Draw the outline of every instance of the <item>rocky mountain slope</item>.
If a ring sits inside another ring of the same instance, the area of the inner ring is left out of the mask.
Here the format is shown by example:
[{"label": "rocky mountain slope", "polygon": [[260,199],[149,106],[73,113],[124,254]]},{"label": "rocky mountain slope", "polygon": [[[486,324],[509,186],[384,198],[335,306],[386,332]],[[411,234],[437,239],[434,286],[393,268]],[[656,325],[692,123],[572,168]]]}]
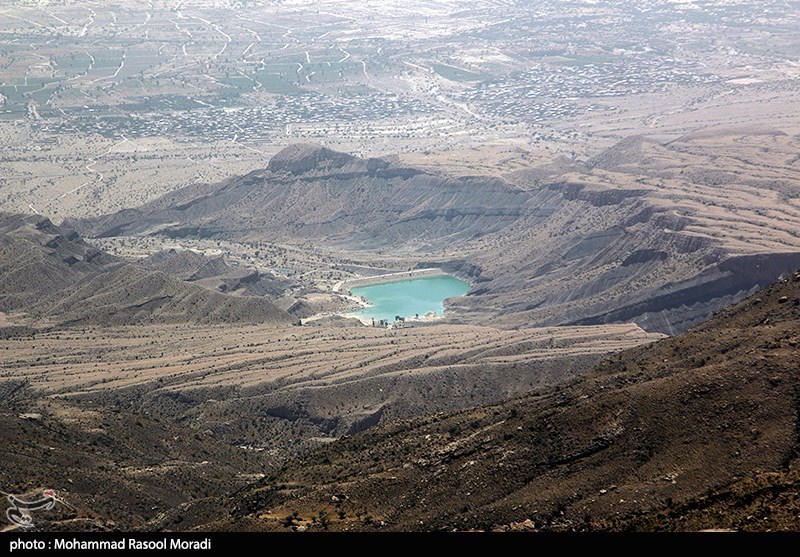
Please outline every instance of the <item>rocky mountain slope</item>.
[{"label": "rocky mountain slope", "polygon": [[450,530],[456,529],[529,530],[694,530],[712,528],[747,530],[797,530],[800,526],[800,375],[800,277],[800,272],[725,310],[711,320],[681,335],[620,353],[576,379],[498,405],[385,424],[340,441],[293,462],[227,501],[230,517],[202,524],[203,528],[267,529]]},{"label": "rocky mountain slope", "polygon": [[[649,340],[639,332],[598,328],[593,339],[586,327],[510,331],[458,325],[398,329],[179,325],[62,328],[0,327],[0,401],[0,444],[12,466],[0,467],[0,490],[21,495],[53,487],[65,503],[40,520],[47,529],[369,529],[426,530],[454,529],[643,530],[726,528],[750,530],[798,529],[799,402],[800,274],[793,274],[684,334],[620,353],[592,369],[590,364],[599,354]],[[501,403],[454,411],[530,389],[530,394]],[[280,467],[289,448],[299,456]]]},{"label": "rocky mountain slope", "polygon": [[613,352],[659,339],[659,335],[645,333],[634,325],[529,329],[514,332],[464,325],[443,325],[391,330],[358,326],[277,327],[256,325],[173,325],[36,329],[0,326],[0,381],[26,381],[37,397],[64,397],[76,404],[102,404],[106,409],[127,408],[214,433],[215,437],[234,445],[249,445],[268,452],[275,461],[385,421],[499,401],[537,387],[562,381]]},{"label": "rocky mountain slope", "polygon": [[171,249],[158,252],[138,261],[140,265],[189,282],[193,282],[224,293],[273,298],[279,297],[289,288],[296,285],[296,282],[289,279],[279,278],[271,274],[232,266],[226,263],[222,256],[208,256],[189,250],[180,250]]},{"label": "rocky mountain slope", "polygon": [[[275,344],[262,326],[225,336],[230,327],[136,327],[136,335],[125,329],[4,330],[0,354],[7,354],[0,383],[0,440],[8,466],[0,467],[0,487],[5,493],[34,494],[53,487],[62,502],[52,512],[37,515],[37,528],[68,530],[90,529],[417,530],[486,529],[511,530],[603,530],[796,529],[800,528],[798,404],[800,273],[731,307],[688,333],[622,352],[571,380],[541,385],[527,395],[498,404],[383,423],[318,448],[279,467],[271,452],[235,442],[248,436],[237,424],[236,405],[251,398],[252,390],[222,386],[224,375],[236,375],[234,356],[256,343]],[[287,424],[281,436],[292,441],[303,435],[304,419],[256,414],[269,405],[246,407],[251,429],[270,419]],[[331,390],[316,401],[320,416],[348,400]],[[296,370],[288,366],[283,374],[287,392],[306,382],[308,400],[313,402],[314,378],[292,383]],[[255,363],[243,377],[253,385],[262,380],[265,358],[253,353]],[[342,332],[311,330],[297,345],[314,348],[314,335],[333,336]],[[351,391],[380,396],[380,387],[363,382]],[[163,353],[171,337],[191,356]],[[520,366],[536,369],[536,357]],[[417,364],[402,362],[409,373]],[[286,413],[301,408],[287,403]],[[309,368],[296,353],[298,366]]]},{"label": "rocky mountain slope", "polygon": [[224,498],[291,457],[384,422],[494,402],[567,379],[609,354],[661,338],[631,324],[596,327],[559,327],[510,331],[470,325],[437,324],[391,329],[333,324],[302,327],[255,324],[141,323],[109,327],[85,321],[71,326],[14,326],[17,316],[0,313],[0,440],[8,466],[0,466],[0,491],[32,498],[44,489],[54,488],[62,501],[54,512],[36,517],[38,529],[184,529],[228,516]]},{"label": "rocky mountain slope", "polygon": [[16,319],[63,324],[93,324],[114,325],[144,323],[192,322],[201,323],[249,323],[292,324],[296,320],[265,299],[227,296],[121,260],[86,244],[74,230],[54,225],[45,217],[0,214],[0,312],[18,314]]},{"label": "rocky mountain slope", "polygon": [[590,161],[517,172],[506,180],[492,177],[448,177],[397,165],[382,159],[362,159],[320,147],[294,145],[275,155],[266,168],[216,185],[190,185],[141,207],[74,224],[89,236],[147,235],[293,243],[311,242],[348,253],[349,259],[416,261],[420,267],[436,265],[471,279],[476,284],[469,296],[452,302],[463,320],[508,327],[569,324],[595,324],[632,321],[647,329],[671,334],[685,329],[800,265],[800,175],[793,162],[799,140],[776,130],[713,130],[664,144],[643,138],[628,138]]},{"label": "rocky mountain slope", "polygon": [[520,189],[501,180],[482,177],[457,179],[434,175],[413,168],[395,167],[381,159],[362,159],[320,147],[295,144],[272,157],[267,168],[216,185],[188,186],[137,209],[123,211],[90,223],[75,223],[81,231],[91,236],[117,236],[157,232],[174,237],[190,236],[227,238],[241,240],[299,241],[324,239],[331,246],[367,249],[389,248],[403,250],[434,249],[505,227],[518,216],[520,206],[527,197]]},{"label": "rocky mountain slope", "polygon": [[[0,383],[0,441],[4,449],[3,464],[0,468],[0,491],[4,496],[10,493],[28,501],[40,498],[44,489],[53,489],[59,501],[53,510],[32,513],[36,530],[63,531],[85,531],[147,528],[147,522],[190,502],[242,488],[263,473],[264,469],[256,454],[220,442],[202,431],[193,431],[178,424],[129,411],[120,407],[113,409],[92,406],[76,407],[58,400],[45,400],[37,396],[21,381]],[[215,503],[209,498],[204,513],[194,519],[212,520],[218,517],[210,507]],[[171,529],[180,529],[178,521],[170,523]],[[4,519],[3,530],[13,528]]]}]

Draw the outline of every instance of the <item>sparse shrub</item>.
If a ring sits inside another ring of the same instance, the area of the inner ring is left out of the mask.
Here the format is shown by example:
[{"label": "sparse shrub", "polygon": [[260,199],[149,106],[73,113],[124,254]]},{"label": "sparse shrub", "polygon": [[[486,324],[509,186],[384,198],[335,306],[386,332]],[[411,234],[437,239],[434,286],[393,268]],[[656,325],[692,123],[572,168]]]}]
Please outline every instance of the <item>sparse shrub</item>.
[{"label": "sparse shrub", "polygon": [[299,516],[299,514],[297,511],[293,511],[292,514],[288,515],[284,518],[282,522],[283,526],[288,527],[292,526]]}]

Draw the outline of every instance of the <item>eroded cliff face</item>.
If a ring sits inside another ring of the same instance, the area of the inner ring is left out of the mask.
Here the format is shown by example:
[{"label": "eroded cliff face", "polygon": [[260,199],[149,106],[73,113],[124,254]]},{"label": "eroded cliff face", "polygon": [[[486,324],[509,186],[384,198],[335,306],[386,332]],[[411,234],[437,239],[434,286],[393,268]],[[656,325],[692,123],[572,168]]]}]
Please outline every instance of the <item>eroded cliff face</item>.
[{"label": "eroded cliff face", "polygon": [[[82,232],[95,236],[158,234],[170,236],[295,243],[308,241],[374,259],[377,254],[416,260],[420,266],[433,262],[474,282],[469,296],[449,301],[455,319],[509,327],[633,321],[649,330],[670,333],[682,331],[800,264],[800,219],[790,201],[800,197],[800,183],[770,181],[772,168],[762,168],[757,162],[737,163],[737,172],[721,175],[708,145],[695,145],[691,137],[667,146],[640,139],[628,139],[584,165],[572,164],[561,174],[543,180],[522,172],[507,180],[487,176],[449,177],[395,165],[384,159],[364,159],[309,145],[290,146],[276,155],[265,169],[215,185],[190,186],[134,210],[76,224]],[[737,258],[759,256],[751,261]]]},{"label": "eroded cliff face", "polygon": [[548,325],[613,323],[631,321],[650,331],[676,334],[710,317],[713,313],[777,279],[781,274],[800,266],[800,251],[787,246],[786,251],[772,251],[772,247],[752,244],[752,250],[764,249],[764,253],[746,253],[715,238],[692,233],[692,219],[675,216],[672,211],[657,205],[658,200],[646,195],[626,197],[620,204],[600,206],[559,199],[546,219],[529,215],[528,232],[505,231],[519,238],[496,239],[489,248],[476,254],[470,261],[482,270],[471,297],[450,300],[453,307],[464,314],[507,326],[523,326],[528,323]]}]

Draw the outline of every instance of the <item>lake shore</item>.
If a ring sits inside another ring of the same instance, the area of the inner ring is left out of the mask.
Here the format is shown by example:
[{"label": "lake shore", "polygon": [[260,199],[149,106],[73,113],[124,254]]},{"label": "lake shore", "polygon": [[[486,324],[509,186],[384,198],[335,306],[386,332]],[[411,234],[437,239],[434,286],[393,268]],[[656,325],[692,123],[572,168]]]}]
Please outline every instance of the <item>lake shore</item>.
[{"label": "lake shore", "polygon": [[[337,295],[355,304],[360,305],[360,309],[352,309],[345,311],[324,311],[302,319],[301,324],[311,323],[315,321],[336,317],[354,319],[367,326],[379,326],[381,321],[385,321],[385,326],[391,327],[397,323],[396,316],[405,318],[398,323],[427,323],[443,320],[446,316],[443,301],[448,298],[464,296],[471,286],[469,282],[437,268],[427,268],[409,271],[395,272],[369,277],[361,277],[338,282],[332,289]],[[442,292],[436,300],[438,306],[431,307],[431,300],[423,301],[423,307],[410,307],[394,307],[384,315],[375,315],[364,310],[395,302],[394,296],[377,296],[373,301],[372,296],[358,293],[360,289],[374,290],[374,287],[398,283],[423,281],[448,277],[465,285],[464,291]]]},{"label": "lake shore", "polygon": [[[397,322],[393,321],[388,323],[387,328],[393,328],[399,326],[403,326],[416,323],[431,323],[445,319],[445,313],[428,312],[428,314],[418,317],[405,317],[405,320],[401,322]],[[378,326],[378,320],[375,320],[375,325],[373,325],[373,321],[372,318],[352,313],[340,315],[343,317],[359,320],[364,326]]]},{"label": "lake shore", "polygon": [[338,283],[331,289],[335,292],[348,291],[353,288],[401,281],[427,277],[448,275],[449,274],[438,268],[428,268],[426,269],[417,269],[409,271],[396,272],[368,277],[363,277],[345,280]]},{"label": "lake shore", "polygon": [[364,306],[361,310],[347,312],[347,317],[354,317],[371,325],[373,317],[378,323],[382,321],[389,323],[408,320],[422,321],[444,315],[445,311],[444,303],[445,299],[464,296],[470,289],[469,283],[447,273],[421,275],[415,274],[410,277],[400,275],[401,280],[387,281],[375,284],[354,287],[349,291],[352,296],[361,300]]}]

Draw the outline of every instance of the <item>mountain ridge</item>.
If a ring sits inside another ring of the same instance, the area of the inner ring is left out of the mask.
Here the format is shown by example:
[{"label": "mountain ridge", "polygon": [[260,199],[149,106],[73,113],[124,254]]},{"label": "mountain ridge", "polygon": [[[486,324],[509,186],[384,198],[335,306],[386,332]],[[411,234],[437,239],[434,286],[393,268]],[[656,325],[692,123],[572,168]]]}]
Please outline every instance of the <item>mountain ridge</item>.
[{"label": "mountain ridge", "polygon": [[27,314],[18,319],[49,322],[65,325],[93,324],[114,325],[161,322],[232,323],[268,323],[288,325],[297,321],[266,299],[227,296],[127,262],[86,244],[75,231],[63,226],[56,226],[45,217],[4,214],[0,215],[0,275],[0,312]]},{"label": "mountain ridge", "polygon": [[[800,265],[800,216],[788,196],[800,197],[800,183],[791,172],[775,183],[776,167],[763,165],[748,148],[752,138],[743,130],[742,148],[736,156],[713,143],[714,133],[664,144],[642,137],[627,138],[585,164],[573,163],[540,182],[520,171],[512,178],[443,176],[399,166],[384,159],[363,159],[317,146],[296,145],[279,152],[267,168],[214,185],[190,185],[134,210],[74,223],[84,234],[101,237],[123,235],[301,244],[308,242],[346,253],[350,259],[403,258],[423,267],[435,260],[454,269],[463,260],[481,282],[466,297],[450,300],[451,319],[507,328],[633,321],[651,331],[675,334],[703,320],[726,304],[740,299]],[[776,134],[775,158],[794,147],[797,138]],[[760,272],[739,273],[741,257],[761,257]],[[721,173],[715,152],[726,159],[737,172]]]}]

